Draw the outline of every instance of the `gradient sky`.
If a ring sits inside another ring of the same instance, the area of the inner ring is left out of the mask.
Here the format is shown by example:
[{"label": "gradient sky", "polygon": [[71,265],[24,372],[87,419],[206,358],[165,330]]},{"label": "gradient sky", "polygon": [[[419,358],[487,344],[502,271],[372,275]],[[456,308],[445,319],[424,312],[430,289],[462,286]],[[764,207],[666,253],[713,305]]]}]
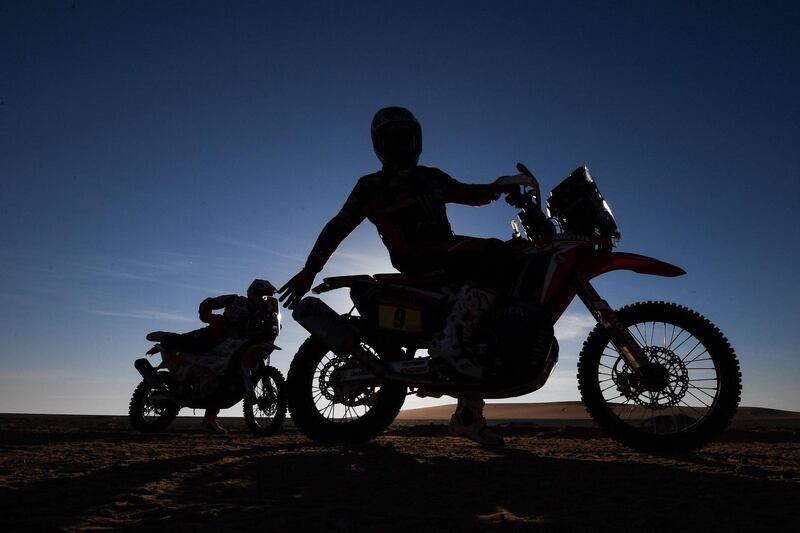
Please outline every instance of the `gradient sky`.
[{"label": "gradient sky", "polygon": [[[741,359],[744,377],[743,404],[800,410],[798,340],[798,248],[800,105],[800,4],[793,2],[130,2],[68,1],[0,3],[0,412],[123,414],[138,377],[132,362],[150,347],[143,335],[154,329],[182,331],[200,327],[195,308],[205,296],[244,291],[252,277],[265,277],[278,286],[298,270],[321,227],[337,211],[358,177],[379,167],[369,141],[369,122],[377,107],[407,105],[423,123],[423,165],[436,166],[465,182],[486,182],[513,172],[515,161],[525,161],[548,191],[577,166],[587,163],[614,211],[623,234],[619,249],[651,255],[684,267],[689,275],[674,280],[613,272],[595,284],[613,306],[654,298],[680,302],[706,315],[726,333]],[[540,392],[511,401],[577,400],[575,373],[578,350],[593,321],[578,302],[557,325],[563,354],[557,374]],[[392,269],[373,227],[366,223],[350,236],[321,275],[369,273]],[[453,206],[447,209],[457,233],[508,238],[513,210],[503,202],[481,209]],[[305,333],[287,315],[274,362],[284,373]],[[326,295],[326,301],[344,310],[347,293]],[[410,398],[407,408],[437,403]]]}]

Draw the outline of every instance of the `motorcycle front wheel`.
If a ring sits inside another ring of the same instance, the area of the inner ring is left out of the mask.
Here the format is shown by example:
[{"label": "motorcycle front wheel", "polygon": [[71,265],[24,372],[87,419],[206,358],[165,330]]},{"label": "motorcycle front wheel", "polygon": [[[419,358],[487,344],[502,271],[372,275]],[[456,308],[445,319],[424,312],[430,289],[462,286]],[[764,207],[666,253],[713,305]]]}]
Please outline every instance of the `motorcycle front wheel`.
[{"label": "motorcycle front wheel", "polygon": [[129,421],[135,430],[145,433],[155,433],[166,429],[176,418],[180,410],[180,406],[167,398],[160,392],[154,389],[144,380],[135,389],[129,404]]},{"label": "motorcycle front wheel", "polygon": [[626,306],[616,312],[619,318],[653,364],[657,380],[647,380],[630,367],[611,342],[605,328],[598,324],[584,343],[578,362],[578,383],[583,403],[595,422],[617,440],[633,448],[646,451],[685,451],[702,447],[730,424],[737,410],[741,394],[741,374],[736,356],[728,341],[716,326],[701,315],[685,307],[665,302],[644,302]]},{"label": "motorcycle front wheel", "polygon": [[329,351],[327,347],[312,336],[302,344],[291,364],[288,376],[288,400],[292,418],[296,426],[309,438],[319,443],[354,443],[368,441],[388,427],[396,417],[405,401],[407,387],[397,384],[383,384],[365,383],[346,386],[337,380],[337,371],[359,366],[353,357],[341,357]]},{"label": "motorcycle front wheel", "polygon": [[243,405],[243,413],[246,425],[255,436],[270,436],[277,432],[285,418],[287,408],[286,391],[286,384],[283,376],[279,370],[271,366],[266,366],[257,376],[254,384],[255,402],[245,398]]}]

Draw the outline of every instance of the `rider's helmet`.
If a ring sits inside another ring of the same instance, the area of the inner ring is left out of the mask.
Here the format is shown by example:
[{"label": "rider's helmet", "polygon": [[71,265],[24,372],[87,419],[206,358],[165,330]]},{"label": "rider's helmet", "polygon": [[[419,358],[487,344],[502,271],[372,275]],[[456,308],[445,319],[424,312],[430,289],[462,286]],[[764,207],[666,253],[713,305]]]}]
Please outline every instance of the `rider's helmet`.
[{"label": "rider's helmet", "polygon": [[401,107],[385,107],[376,112],[371,125],[371,136],[375,153],[385,167],[400,169],[408,169],[416,165],[422,150],[422,133],[420,124],[414,116],[408,109]]},{"label": "rider's helmet", "polygon": [[271,296],[276,292],[276,288],[268,281],[261,279],[255,279],[250,285],[247,290],[247,297],[252,300],[261,300],[265,296]]}]

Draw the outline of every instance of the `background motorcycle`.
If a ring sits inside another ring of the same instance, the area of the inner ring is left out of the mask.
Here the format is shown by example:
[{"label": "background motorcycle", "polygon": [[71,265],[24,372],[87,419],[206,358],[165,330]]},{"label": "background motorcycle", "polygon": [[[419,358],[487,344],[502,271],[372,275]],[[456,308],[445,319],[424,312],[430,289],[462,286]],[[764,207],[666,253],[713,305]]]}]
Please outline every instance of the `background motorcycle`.
[{"label": "background motorcycle", "polygon": [[154,368],[146,358],[135,360],[135,366],[144,379],[136,388],[129,404],[129,418],[132,426],[139,431],[148,433],[161,431],[170,425],[183,406],[198,409],[231,407],[243,399],[243,412],[246,425],[255,436],[273,435],[280,427],[285,418],[287,406],[285,380],[280,371],[269,364],[272,350],[281,349],[273,344],[279,329],[277,301],[273,298],[274,323],[265,325],[264,333],[246,338],[232,336],[208,352],[201,354],[186,353],[166,348],[159,343],[169,339],[170,333],[158,331],[149,333],[146,339],[157,343],[146,354],[160,353],[163,361]]},{"label": "background motorcycle", "polygon": [[735,353],[721,332],[703,316],[678,304],[645,301],[613,310],[591,285],[590,279],[615,269],[669,277],[686,274],[681,268],[645,256],[611,251],[620,236],[614,217],[585,166],[578,168],[553,190],[548,200],[548,217],[542,213],[538,182],[522,164],[517,165],[521,175],[501,179],[510,189],[506,201],[518,208],[522,231],[514,220],[514,236],[508,243],[519,261],[509,272],[509,289],[499,294],[496,305],[477,327],[477,358],[485,377],[479,380],[463,377],[429,357],[415,357],[417,350],[427,348],[433,335],[442,329],[454,289],[452,281],[437,275],[418,277],[392,273],[328,278],[313,290],[316,294],[347,286],[355,308],[341,316],[316,297],[305,297],[295,308],[293,317],[311,333],[292,361],[288,377],[288,401],[294,422],[308,437],[321,442],[367,441],[394,421],[408,392],[469,398],[509,398],[533,392],[544,385],[558,361],[558,346],[552,327],[577,295],[598,322],[580,352],[577,377],[582,400],[592,418],[618,440],[638,449],[690,449],[700,447],[729,425],[740,401],[741,377]]}]

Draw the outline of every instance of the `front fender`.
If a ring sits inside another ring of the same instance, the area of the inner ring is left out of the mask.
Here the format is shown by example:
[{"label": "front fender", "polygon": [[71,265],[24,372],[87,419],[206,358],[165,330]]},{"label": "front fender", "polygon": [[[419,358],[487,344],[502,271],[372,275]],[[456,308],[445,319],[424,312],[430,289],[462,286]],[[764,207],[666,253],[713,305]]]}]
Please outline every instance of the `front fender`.
[{"label": "front fender", "polygon": [[255,348],[272,351],[273,350],[281,350],[283,349],[269,341],[260,341],[250,346],[250,348]]},{"label": "front fender", "polygon": [[269,357],[274,350],[281,350],[281,348],[268,341],[262,341],[248,346],[242,356],[242,362],[245,367],[253,369],[263,356],[269,365]]},{"label": "front fender", "polygon": [[687,274],[682,268],[647,256],[637,254],[621,252],[606,252],[608,253],[595,254],[580,259],[575,268],[589,279],[608,272],[618,270],[629,270],[637,273],[667,277],[675,277]]}]

